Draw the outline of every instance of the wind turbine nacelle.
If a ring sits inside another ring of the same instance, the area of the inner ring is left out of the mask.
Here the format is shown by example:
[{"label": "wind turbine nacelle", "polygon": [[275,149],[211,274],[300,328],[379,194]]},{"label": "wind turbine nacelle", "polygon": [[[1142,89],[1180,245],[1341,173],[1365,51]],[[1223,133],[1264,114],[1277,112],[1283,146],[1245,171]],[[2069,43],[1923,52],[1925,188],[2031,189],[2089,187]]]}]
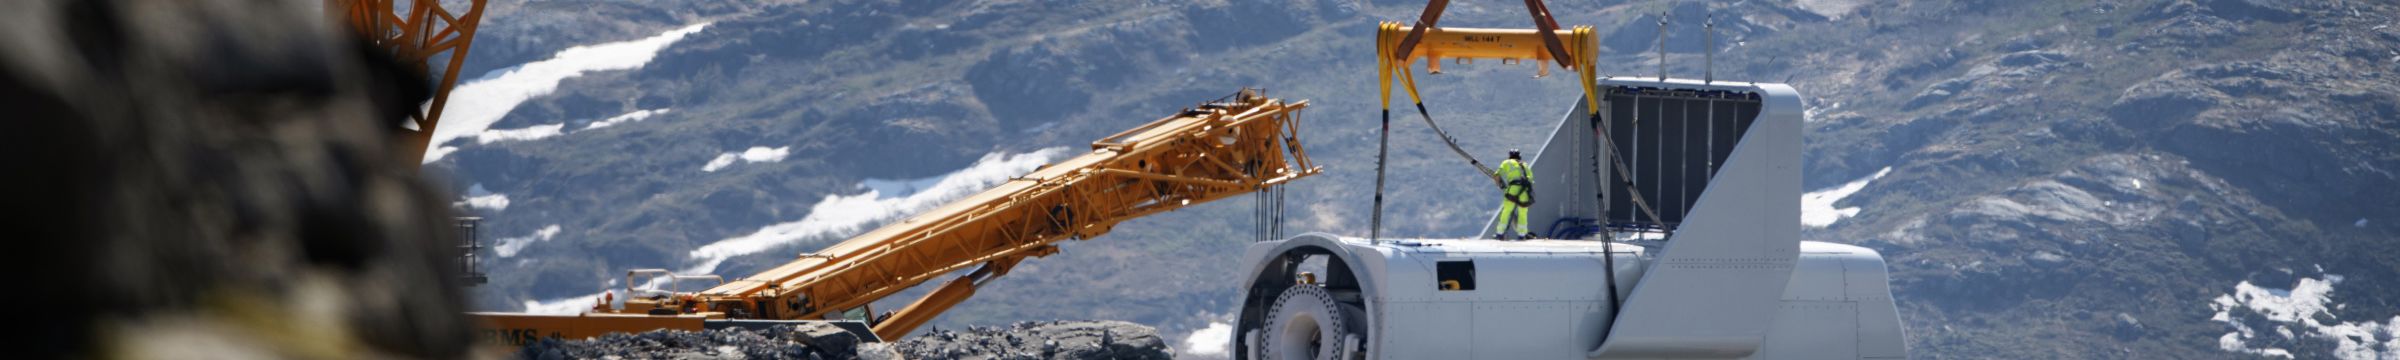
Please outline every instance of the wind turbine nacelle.
[{"label": "wind turbine nacelle", "polygon": [[1507,241],[1472,239],[1362,239],[1315,233],[1250,245],[1241,275],[1246,277],[1232,346],[1238,359],[1354,358],[1403,359],[1509,358],[1513,359],[1644,358],[1905,358],[1906,352],[1884,262],[1876,251],[1851,245],[1799,241],[1801,108],[1798,92],[1785,85],[1667,79],[1659,80],[1602,80],[1598,112],[1579,96],[1532,161],[1537,199],[1529,217],[1536,233],[1555,240]]}]

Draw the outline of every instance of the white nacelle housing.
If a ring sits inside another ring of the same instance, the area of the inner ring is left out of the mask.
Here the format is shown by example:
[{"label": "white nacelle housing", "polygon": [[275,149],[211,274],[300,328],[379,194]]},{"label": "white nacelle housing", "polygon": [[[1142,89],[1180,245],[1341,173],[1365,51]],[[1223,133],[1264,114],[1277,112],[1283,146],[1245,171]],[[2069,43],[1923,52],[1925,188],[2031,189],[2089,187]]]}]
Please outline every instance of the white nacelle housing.
[{"label": "white nacelle housing", "polygon": [[[1860,246],[1799,241],[1799,95],[1785,85],[1681,80],[1651,81],[1606,79],[1601,111],[1588,112],[1580,98],[1532,160],[1537,200],[1529,220],[1538,234],[1565,240],[1384,239],[1378,241],[1314,233],[1251,245],[1245,256],[1249,286],[1244,288],[1233,347],[1237,358],[1521,359],[1752,358],[1874,359],[1906,357],[1900,326],[1881,255]],[[1607,241],[1601,233],[1626,240],[1644,231],[1665,241]]]},{"label": "white nacelle housing", "polygon": [[[1368,317],[1362,354],[1381,359],[1579,359],[1598,346],[1610,322],[1604,261],[1601,242],[1556,240],[1510,241],[1451,239],[1417,239],[1380,242],[1311,233],[1286,240],[1256,243],[1245,252],[1249,259],[1271,259],[1251,264],[1258,278],[1287,278],[1298,273],[1265,266],[1286,255],[1323,258],[1325,264],[1348,264]],[[1752,358],[1867,359],[1905,357],[1896,310],[1892,305],[1884,263],[1874,250],[1843,244],[1803,241],[1800,258],[1779,301],[1773,326]],[[1650,262],[1641,246],[1613,245],[1620,298],[1630,294]],[[1443,262],[1472,262],[1474,289],[1441,290]],[[1240,327],[1245,335],[1265,321],[1245,311]],[[1346,288],[1347,281],[1326,277],[1329,269],[1316,273],[1322,286]],[[1243,299],[1260,297],[1263,289],[1253,287]]]}]

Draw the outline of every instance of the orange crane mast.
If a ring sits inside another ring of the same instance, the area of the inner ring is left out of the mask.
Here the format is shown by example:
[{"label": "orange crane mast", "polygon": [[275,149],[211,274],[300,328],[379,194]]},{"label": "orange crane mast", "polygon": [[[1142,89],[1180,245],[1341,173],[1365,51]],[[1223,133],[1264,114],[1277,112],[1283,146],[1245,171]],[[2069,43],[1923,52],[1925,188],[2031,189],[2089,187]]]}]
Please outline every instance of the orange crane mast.
[{"label": "orange crane mast", "polygon": [[430,103],[410,115],[416,131],[403,133],[397,149],[398,158],[412,165],[419,163],[430,146],[430,141],[451,91],[454,87],[483,15],[486,0],[466,0],[464,12],[455,11],[436,0],[403,1],[399,0],[326,0],[326,14],[339,19],[360,39],[382,49],[395,60],[420,76],[431,76],[430,62],[441,60],[444,69],[432,87]]}]

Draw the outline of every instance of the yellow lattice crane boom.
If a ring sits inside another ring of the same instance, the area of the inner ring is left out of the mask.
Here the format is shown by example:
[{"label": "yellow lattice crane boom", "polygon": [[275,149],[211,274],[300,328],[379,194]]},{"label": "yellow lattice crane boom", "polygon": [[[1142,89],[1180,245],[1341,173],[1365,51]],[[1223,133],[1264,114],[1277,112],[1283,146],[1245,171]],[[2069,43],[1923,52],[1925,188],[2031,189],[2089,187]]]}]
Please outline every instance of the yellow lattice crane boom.
[{"label": "yellow lattice crane boom", "polygon": [[622,309],[600,304],[590,313],[573,316],[482,314],[503,331],[526,331],[539,336],[576,338],[614,332],[635,332],[661,328],[696,329],[713,319],[814,320],[841,318],[876,301],[951,273],[972,269],[886,317],[867,316],[875,334],[884,339],[899,338],[974,294],[978,286],[1005,274],[1022,260],[1058,253],[1057,242],[1101,236],[1123,221],[1237,195],[1253,193],[1319,172],[1298,140],[1298,113],[1307,102],[1285,102],[1248,89],[1232,96],[1204,104],[1094,142],[1090,152],[1039,169],[985,191],[845,240],[768,270],[696,292],[631,298]]}]

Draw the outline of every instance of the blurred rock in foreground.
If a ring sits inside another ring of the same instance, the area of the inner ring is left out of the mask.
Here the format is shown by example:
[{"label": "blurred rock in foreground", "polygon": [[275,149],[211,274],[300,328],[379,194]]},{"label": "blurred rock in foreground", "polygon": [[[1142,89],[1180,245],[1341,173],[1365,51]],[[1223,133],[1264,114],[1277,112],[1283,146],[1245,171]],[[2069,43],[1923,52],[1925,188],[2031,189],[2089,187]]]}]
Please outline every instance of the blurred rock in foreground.
[{"label": "blurred rock in foreground", "polygon": [[454,227],[436,190],[417,180],[414,161],[395,161],[387,154],[400,115],[426,98],[423,82],[336,31],[316,0],[217,1],[197,0],[17,0],[0,4],[0,102],[11,128],[0,132],[0,148],[16,158],[6,163],[12,186],[5,187],[12,247],[7,262],[20,266],[20,313],[34,318],[27,334],[13,340],[26,358],[463,358],[472,344],[454,262]]}]

